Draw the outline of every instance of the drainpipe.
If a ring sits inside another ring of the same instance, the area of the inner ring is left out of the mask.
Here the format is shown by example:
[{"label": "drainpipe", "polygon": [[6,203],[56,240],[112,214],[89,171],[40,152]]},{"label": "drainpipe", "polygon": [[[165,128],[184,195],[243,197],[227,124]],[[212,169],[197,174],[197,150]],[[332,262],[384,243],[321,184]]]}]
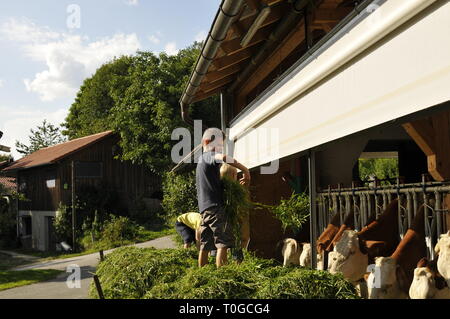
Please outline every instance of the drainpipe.
[{"label": "drainpipe", "polygon": [[210,65],[214,58],[220,45],[225,38],[228,31],[235,18],[238,14],[245,0],[223,0],[212,27],[207,38],[200,55],[197,61],[196,66],[192,73],[188,84],[184,92],[180,101],[181,111],[182,120],[193,127],[193,121],[190,117],[188,107]]}]

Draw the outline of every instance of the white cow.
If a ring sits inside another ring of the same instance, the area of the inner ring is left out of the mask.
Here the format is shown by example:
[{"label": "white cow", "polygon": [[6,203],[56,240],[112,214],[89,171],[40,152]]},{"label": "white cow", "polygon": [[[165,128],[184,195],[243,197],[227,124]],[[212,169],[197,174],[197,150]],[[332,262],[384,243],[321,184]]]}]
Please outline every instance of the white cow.
[{"label": "white cow", "polygon": [[282,254],[283,258],[283,266],[285,267],[289,265],[299,265],[300,256],[302,251],[302,247],[298,244],[296,240],[291,238],[287,238],[283,240]]},{"label": "white cow", "polygon": [[390,257],[376,257],[375,260],[375,267],[368,277],[368,293],[369,299],[404,299],[409,298],[402,290],[398,282],[397,277],[397,269],[398,267],[397,262],[394,258]]},{"label": "white cow", "polygon": [[[305,267],[309,267],[311,266],[312,254],[311,244],[309,243],[304,243],[303,246],[302,252],[300,256],[300,266]],[[317,269],[322,271],[323,267],[323,253],[321,254],[317,253]]]},{"label": "white cow", "polygon": [[434,272],[428,267],[419,267],[414,270],[414,277],[411,285],[409,291],[409,295],[411,299],[450,299],[450,289],[445,285],[438,287],[436,281],[439,280]]},{"label": "white cow", "polygon": [[442,234],[438,242],[435,247],[435,251],[437,256],[438,256],[437,267],[439,274],[444,277],[446,281],[448,286],[450,287],[450,230],[446,234]]},{"label": "white cow", "polygon": [[368,255],[361,252],[357,232],[353,230],[345,230],[342,234],[342,236],[339,241],[335,243],[333,251],[329,253],[328,258],[329,270],[331,274],[342,273],[344,277],[350,281],[350,282],[355,283],[361,279],[367,271],[368,263]]}]

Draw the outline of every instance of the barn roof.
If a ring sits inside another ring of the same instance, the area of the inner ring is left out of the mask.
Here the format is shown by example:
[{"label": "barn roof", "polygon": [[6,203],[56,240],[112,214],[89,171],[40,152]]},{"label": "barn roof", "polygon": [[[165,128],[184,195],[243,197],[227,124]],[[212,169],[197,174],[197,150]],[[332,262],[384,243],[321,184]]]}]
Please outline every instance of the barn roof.
[{"label": "barn roof", "polygon": [[12,177],[2,176],[0,176],[0,184],[4,186],[8,192],[12,192],[12,191],[16,190],[16,179]]},{"label": "barn roof", "polygon": [[76,139],[70,141],[45,148],[39,150],[16,161],[1,171],[3,172],[7,172],[26,169],[38,166],[52,164],[76,152],[101,140],[108,136],[112,135],[113,131],[107,131],[100,133]]},{"label": "barn roof", "polygon": [[[251,78],[244,70],[252,64],[256,63],[255,56],[267,54],[270,56],[279,51],[293,51],[297,46],[305,42],[305,32],[300,32],[304,24],[304,17],[301,13],[309,0],[233,0],[222,0],[208,36],[204,43],[202,50],[180,100],[184,104],[189,104],[205,99],[222,91],[232,84],[244,83]],[[312,30],[322,30],[327,33],[353,9],[356,1],[344,0],[319,0],[310,21]],[[281,26],[289,17],[293,18],[289,27],[284,30]],[[215,33],[224,33],[223,38],[219,39],[213,38]],[[264,69],[268,70],[269,66],[259,61],[258,66],[262,63]],[[217,48],[212,51],[213,43],[217,43]],[[232,17],[226,9],[234,11]],[[222,16],[230,16],[229,21]],[[209,62],[201,63],[203,59]],[[249,41],[244,40],[248,35]]]}]

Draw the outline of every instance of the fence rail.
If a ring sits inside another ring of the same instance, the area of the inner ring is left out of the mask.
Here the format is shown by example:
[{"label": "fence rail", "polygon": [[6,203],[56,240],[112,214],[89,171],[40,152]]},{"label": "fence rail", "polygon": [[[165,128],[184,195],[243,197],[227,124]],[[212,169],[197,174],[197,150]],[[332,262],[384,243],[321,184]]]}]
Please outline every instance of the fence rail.
[{"label": "fence rail", "polygon": [[377,219],[387,207],[391,201],[398,198],[398,234],[401,240],[412,223],[420,207],[424,205],[425,239],[427,247],[427,258],[434,259],[434,247],[440,235],[450,229],[450,215],[446,203],[446,196],[450,194],[450,183],[425,182],[424,177],[422,183],[414,184],[400,184],[398,178],[396,185],[378,186],[376,180],[373,187],[364,187],[342,188],[322,190],[318,193],[318,212],[317,233],[321,234],[335,215],[339,213],[341,224],[352,211],[354,215],[354,227],[357,232],[371,221]]}]

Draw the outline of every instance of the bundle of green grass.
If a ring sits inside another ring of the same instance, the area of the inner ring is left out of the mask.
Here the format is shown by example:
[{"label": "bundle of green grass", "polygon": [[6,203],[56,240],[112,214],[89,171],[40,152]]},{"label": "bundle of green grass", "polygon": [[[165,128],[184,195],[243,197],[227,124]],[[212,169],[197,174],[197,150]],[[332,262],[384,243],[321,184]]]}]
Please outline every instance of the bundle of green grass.
[{"label": "bundle of green grass", "polygon": [[[213,263],[202,268],[197,268],[197,250],[172,249],[158,250],[150,248],[125,247],[118,249],[106,256],[105,260],[99,264],[97,271],[105,297],[117,299],[250,299],[285,299],[289,298],[306,299],[351,299],[358,298],[353,286],[339,275],[332,275],[328,272],[305,269],[297,267],[283,268],[272,260],[261,259],[247,253],[243,263],[239,264],[232,263],[217,269]],[[93,299],[98,297],[94,284],[90,290],[90,295]]]}]

